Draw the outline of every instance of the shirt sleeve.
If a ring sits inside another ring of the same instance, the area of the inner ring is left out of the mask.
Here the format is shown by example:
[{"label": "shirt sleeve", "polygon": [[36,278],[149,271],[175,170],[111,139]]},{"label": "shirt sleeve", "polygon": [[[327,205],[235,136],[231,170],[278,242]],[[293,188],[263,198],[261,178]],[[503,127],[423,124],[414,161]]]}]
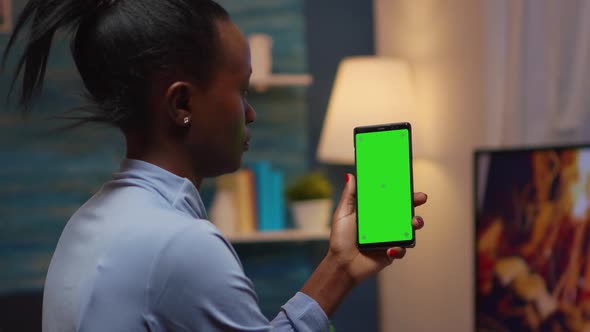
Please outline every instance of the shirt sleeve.
[{"label": "shirt sleeve", "polygon": [[304,294],[299,292],[284,305],[276,318],[269,322],[258,307],[258,300],[251,281],[245,274],[231,247],[221,235],[212,230],[202,227],[190,227],[173,236],[154,262],[147,293],[147,307],[144,314],[146,323],[156,330],[193,331],[329,331],[329,320],[316,301]]}]

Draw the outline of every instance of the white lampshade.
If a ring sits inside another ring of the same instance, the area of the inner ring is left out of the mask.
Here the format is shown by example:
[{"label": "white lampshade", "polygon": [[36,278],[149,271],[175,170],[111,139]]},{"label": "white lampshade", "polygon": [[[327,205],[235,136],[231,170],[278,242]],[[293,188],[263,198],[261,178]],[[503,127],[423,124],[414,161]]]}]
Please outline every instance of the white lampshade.
[{"label": "white lampshade", "polygon": [[371,56],[347,57],[340,63],[328,107],[317,152],[317,159],[323,162],[337,164],[354,164],[353,130],[356,126],[398,122],[412,122],[414,113],[413,105],[414,97],[409,64],[394,58]]}]

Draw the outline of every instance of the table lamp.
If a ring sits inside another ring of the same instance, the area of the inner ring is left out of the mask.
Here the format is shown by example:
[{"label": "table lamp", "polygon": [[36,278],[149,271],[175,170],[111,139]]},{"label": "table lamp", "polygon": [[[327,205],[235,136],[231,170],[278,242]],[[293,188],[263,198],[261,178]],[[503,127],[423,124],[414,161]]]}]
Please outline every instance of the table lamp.
[{"label": "table lamp", "polygon": [[413,122],[415,115],[413,107],[414,94],[411,79],[410,69],[408,64],[396,58],[372,56],[357,56],[343,59],[339,66],[330,99],[317,151],[317,157],[319,161],[331,164],[354,164],[353,128],[357,126],[397,122]]}]

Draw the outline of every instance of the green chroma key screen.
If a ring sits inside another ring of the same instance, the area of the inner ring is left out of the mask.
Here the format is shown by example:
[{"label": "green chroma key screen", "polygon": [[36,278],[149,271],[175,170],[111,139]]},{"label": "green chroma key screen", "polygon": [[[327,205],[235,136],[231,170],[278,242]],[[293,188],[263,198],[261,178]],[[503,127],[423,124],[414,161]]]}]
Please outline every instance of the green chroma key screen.
[{"label": "green chroma key screen", "polygon": [[380,131],[359,133],[355,135],[356,152],[358,235],[358,244],[365,244],[389,242],[413,241],[413,232],[411,224],[412,212],[410,141],[408,129],[397,129]]}]

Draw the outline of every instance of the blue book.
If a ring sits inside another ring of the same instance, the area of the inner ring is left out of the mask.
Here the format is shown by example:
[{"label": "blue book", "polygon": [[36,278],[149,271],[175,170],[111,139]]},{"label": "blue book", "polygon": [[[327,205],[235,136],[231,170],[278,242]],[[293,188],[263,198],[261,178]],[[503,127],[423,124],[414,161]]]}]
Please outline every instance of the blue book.
[{"label": "blue book", "polygon": [[282,172],[278,170],[272,170],[272,199],[271,203],[272,211],[273,218],[271,224],[272,230],[278,231],[286,229],[286,224],[285,207],[283,191],[284,191],[284,176]]},{"label": "blue book", "polygon": [[266,161],[260,161],[252,164],[252,169],[255,174],[255,178],[257,199],[258,221],[258,230],[261,231],[271,230],[272,226],[273,214],[271,206],[272,198],[272,176],[270,163]]}]

